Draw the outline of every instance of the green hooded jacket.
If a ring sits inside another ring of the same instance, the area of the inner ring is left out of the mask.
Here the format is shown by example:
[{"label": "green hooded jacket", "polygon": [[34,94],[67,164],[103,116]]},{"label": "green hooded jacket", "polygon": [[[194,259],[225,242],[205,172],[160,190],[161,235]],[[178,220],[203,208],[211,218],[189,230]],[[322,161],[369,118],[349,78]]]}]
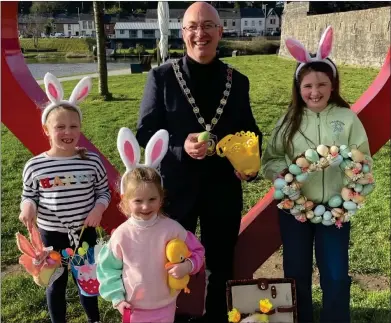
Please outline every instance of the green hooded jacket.
[{"label": "green hooded jacket", "polygon": [[[284,151],[282,141],[282,131],[279,131],[276,140],[276,147],[273,147],[274,139],[279,125],[282,123],[283,117],[279,120],[270,137],[266,150],[263,154],[262,159],[262,172],[264,177],[272,181],[277,177],[279,173],[289,166],[294,158],[303,153],[310,148],[315,148],[320,144],[329,146],[334,145],[338,146],[345,145],[351,148],[356,148],[368,156],[371,164],[372,162],[367,135],[365,130],[357,115],[351,110],[347,108],[342,108],[330,103],[322,112],[318,113],[314,112],[307,108],[304,109],[303,120],[300,129],[303,134],[298,131],[293,138],[293,153],[291,157]],[[304,196],[316,203],[325,203],[333,196],[340,193],[343,186],[343,180],[344,174],[339,167],[329,167],[322,171],[311,173],[301,190]]]}]

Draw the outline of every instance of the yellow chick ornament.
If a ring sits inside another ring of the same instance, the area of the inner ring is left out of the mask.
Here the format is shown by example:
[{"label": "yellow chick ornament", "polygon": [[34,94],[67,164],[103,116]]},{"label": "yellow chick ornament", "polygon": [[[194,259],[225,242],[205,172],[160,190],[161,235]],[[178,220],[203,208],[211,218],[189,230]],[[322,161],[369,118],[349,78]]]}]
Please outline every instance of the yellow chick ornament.
[{"label": "yellow chick ornament", "polygon": [[[166,247],[166,256],[169,262],[166,263],[165,268],[168,269],[174,266],[173,265],[181,263],[191,256],[191,252],[189,251],[187,246],[184,241],[178,239],[174,239],[169,241]],[[171,290],[172,296],[177,290],[181,290],[183,289],[185,293],[190,293],[190,289],[187,286],[191,276],[187,275],[180,279],[175,278],[168,274],[168,284]]]}]

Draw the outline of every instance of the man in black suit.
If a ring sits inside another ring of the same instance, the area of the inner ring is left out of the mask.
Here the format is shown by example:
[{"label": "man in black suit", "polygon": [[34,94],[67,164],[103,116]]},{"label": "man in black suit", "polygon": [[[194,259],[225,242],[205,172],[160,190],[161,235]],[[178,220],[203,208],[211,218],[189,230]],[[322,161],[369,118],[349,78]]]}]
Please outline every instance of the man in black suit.
[{"label": "man in black suit", "polygon": [[[249,82],[248,78],[216,58],[216,49],[222,34],[222,29],[217,11],[209,4],[197,1],[187,9],[183,21],[183,37],[187,50],[187,55],[178,61],[165,64],[150,71],[141,104],[137,135],[140,145],[144,147],[155,132],[160,129],[166,129],[170,134],[169,148],[160,168],[167,196],[164,209],[167,214],[178,221],[191,232],[195,232],[198,218],[200,219],[201,241],[206,250],[206,268],[210,272],[208,284],[206,303],[206,317],[209,322],[227,322],[226,289],[226,281],[232,277],[234,250],[239,231],[243,204],[241,181],[254,179],[257,174],[246,175],[236,172],[228,160],[215,154],[215,144],[229,134],[234,134],[242,130],[255,132],[259,137],[260,148],[262,143],[262,135],[254,119],[249,102]],[[210,133],[210,141],[197,142],[198,134],[206,130]]]}]

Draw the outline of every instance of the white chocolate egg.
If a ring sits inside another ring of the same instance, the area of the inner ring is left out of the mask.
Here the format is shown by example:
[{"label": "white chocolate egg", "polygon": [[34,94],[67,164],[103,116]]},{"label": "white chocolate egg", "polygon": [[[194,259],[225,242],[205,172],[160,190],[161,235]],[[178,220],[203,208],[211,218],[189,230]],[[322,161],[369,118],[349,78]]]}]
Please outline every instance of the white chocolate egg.
[{"label": "white chocolate egg", "polygon": [[306,218],[308,219],[312,219],[314,216],[314,212],[311,210],[307,210],[305,214],[306,214]]},{"label": "white chocolate egg", "polygon": [[317,150],[318,154],[322,156],[322,157],[326,157],[328,155],[329,151],[328,147],[324,145],[319,145],[316,150]]},{"label": "white chocolate egg", "polygon": [[287,183],[289,183],[293,181],[293,177],[294,178],[292,174],[288,173],[289,174],[286,174],[284,178]]},{"label": "white chocolate egg", "polygon": [[339,148],[336,146],[331,146],[330,149],[330,153],[333,154],[337,154],[339,152]]}]

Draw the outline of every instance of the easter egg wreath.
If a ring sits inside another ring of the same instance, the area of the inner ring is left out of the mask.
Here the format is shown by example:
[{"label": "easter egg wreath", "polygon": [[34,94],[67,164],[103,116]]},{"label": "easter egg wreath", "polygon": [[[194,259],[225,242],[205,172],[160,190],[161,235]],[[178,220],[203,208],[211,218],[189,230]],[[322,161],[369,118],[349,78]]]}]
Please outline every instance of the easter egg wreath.
[{"label": "easter egg wreath", "polygon": [[[335,146],[318,145],[315,149],[309,149],[294,159],[292,164],[280,174],[280,176],[274,180],[274,198],[278,200],[282,200],[278,205],[279,208],[288,212],[301,222],[311,221],[313,223],[321,223],[327,226],[334,225],[341,229],[342,223],[350,221],[351,216],[355,214],[364,204],[365,197],[373,191],[374,187],[374,180],[371,171],[370,158],[356,148],[350,149],[347,145]],[[324,170],[329,167],[339,167],[344,174],[343,185],[340,194],[334,195],[324,204],[316,204],[301,193],[301,188],[308,178],[310,173]]]}]

